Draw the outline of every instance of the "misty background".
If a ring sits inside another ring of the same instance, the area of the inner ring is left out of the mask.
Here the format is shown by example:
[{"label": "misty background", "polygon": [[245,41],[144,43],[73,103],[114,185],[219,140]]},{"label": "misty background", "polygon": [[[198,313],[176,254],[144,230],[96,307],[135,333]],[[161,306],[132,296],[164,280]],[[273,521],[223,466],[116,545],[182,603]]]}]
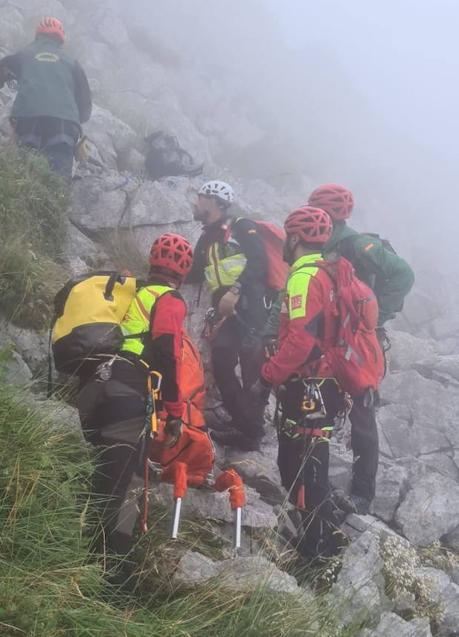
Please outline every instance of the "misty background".
[{"label": "misty background", "polygon": [[[311,189],[323,181],[340,181],[354,191],[357,204],[352,223],[357,229],[379,232],[419,269],[456,268],[456,246],[458,230],[456,195],[458,148],[457,32],[459,8],[453,0],[424,1],[304,0],[142,0],[95,3],[78,0],[87,13],[85,24],[70,24],[70,43],[93,79],[94,97],[130,123],[147,121],[176,133],[184,147],[206,163],[206,175],[232,181],[242,198],[254,200],[259,212],[281,221],[291,205],[304,204]],[[134,58],[119,27],[107,39],[112,67],[104,68],[106,56],[99,41],[88,46],[87,29],[108,6],[122,16],[132,45],[148,55],[149,64]],[[274,191],[264,191],[260,183],[267,183]]]},{"label": "misty background", "polygon": [[[292,0],[205,1],[136,2],[128,7],[145,26],[145,18],[156,38],[180,56],[182,62],[209,80],[205,92],[209,110],[228,110],[227,142],[220,145],[215,156],[218,163],[227,163],[247,177],[261,177],[281,185],[291,173],[308,175],[312,186],[322,181],[341,181],[353,189],[358,203],[354,222],[363,229],[371,229],[391,238],[412,259],[420,250],[430,259],[440,251],[442,260],[454,256],[458,228],[455,191],[457,179],[459,91],[457,87],[459,6],[452,0],[425,1],[406,0],[378,2],[327,0],[319,2]],[[247,112],[254,126],[265,132],[231,130],[231,109]],[[193,101],[193,70],[183,91]],[[221,94],[231,95],[231,103],[218,100]],[[195,82],[202,98],[203,86]]]}]

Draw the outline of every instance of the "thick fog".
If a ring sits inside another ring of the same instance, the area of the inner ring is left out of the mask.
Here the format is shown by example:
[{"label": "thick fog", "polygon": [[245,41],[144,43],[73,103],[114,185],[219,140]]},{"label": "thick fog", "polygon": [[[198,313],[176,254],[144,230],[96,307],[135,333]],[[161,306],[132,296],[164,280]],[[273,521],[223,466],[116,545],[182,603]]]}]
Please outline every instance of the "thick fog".
[{"label": "thick fog", "polygon": [[[296,187],[299,201],[307,198],[307,189],[323,181],[341,181],[354,190],[357,202],[354,225],[390,237],[396,247],[417,261],[448,260],[454,255],[459,226],[455,190],[457,182],[459,92],[456,79],[459,43],[455,35],[459,14],[459,8],[454,0],[387,0],[380,2],[329,0],[314,3],[307,0],[190,0],[139,0],[128,5],[118,0],[120,8],[141,31],[153,34],[161,61],[179,70],[176,89],[195,120],[207,118],[203,132],[213,139],[213,157],[217,164],[246,177],[264,179],[281,188]],[[243,113],[250,125],[240,126],[236,114]],[[209,118],[214,120],[215,130],[209,130]]]}]

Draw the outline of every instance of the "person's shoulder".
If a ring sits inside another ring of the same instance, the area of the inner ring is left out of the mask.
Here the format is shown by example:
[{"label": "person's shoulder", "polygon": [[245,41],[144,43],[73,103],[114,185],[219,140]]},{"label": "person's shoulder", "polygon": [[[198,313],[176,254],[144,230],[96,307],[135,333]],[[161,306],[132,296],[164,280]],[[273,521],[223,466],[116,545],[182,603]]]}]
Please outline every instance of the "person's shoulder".
[{"label": "person's shoulder", "polygon": [[368,253],[377,249],[383,247],[383,243],[379,235],[375,234],[362,232],[363,233],[356,233],[356,237],[353,237],[353,243],[357,251],[365,253]]},{"label": "person's shoulder", "polygon": [[253,220],[246,217],[240,216],[234,216],[231,220],[231,225],[234,230],[242,232],[252,232],[255,234],[257,231],[257,223]]},{"label": "person's shoulder", "polygon": [[310,283],[319,273],[319,269],[312,264],[310,265],[306,265],[295,270],[290,273],[287,284],[287,291],[295,290],[299,290],[303,289],[305,292],[308,288]]}]

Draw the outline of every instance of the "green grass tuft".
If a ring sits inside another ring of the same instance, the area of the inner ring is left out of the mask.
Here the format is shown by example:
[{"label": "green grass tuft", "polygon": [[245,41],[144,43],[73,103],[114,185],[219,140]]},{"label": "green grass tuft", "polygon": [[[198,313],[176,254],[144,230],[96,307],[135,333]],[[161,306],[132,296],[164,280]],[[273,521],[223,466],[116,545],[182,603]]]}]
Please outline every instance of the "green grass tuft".
[{"label": "green grass tuft", "polygon": [[[88,533],[88,499],[92,463],[90,455],[78,436],[47,423],[28,403],[27,396],[10,387],[2,386],[0,392],[0,633],[4,637],[149,637],[213,637],[217,635],[228,637],[306,637],[310,636],[335,637],[345,635],[335,627],[332,612],[320,598],[306,606],[301,598],[269,592],[263,588],[245,593],[234,593],[223,590],[217,580],[187,593],[174,590],[167,583],[174,560],[174,544],[167,538],[165,517],[156,513],[156,522],[140,544],[142,583],[136,595],[121,595],[112,591],[104,581],[103,560],[90,556]],[[180,545],[175,545],[177,552],[190,547],[217,558],[221,547],[206,527],[183,521]]]},{"label": "green grass tuft", "polygon": [[63,180],[51,171],[46,160],[32,153],[21,151],[13,147],[0,148],[0,309],[4,311],[9,319],[21,326],[43,329],[49,325],[54,295],[67,278],[62,266],[58,264],[65,232],[65,214],[68,204],[68,192]]}]

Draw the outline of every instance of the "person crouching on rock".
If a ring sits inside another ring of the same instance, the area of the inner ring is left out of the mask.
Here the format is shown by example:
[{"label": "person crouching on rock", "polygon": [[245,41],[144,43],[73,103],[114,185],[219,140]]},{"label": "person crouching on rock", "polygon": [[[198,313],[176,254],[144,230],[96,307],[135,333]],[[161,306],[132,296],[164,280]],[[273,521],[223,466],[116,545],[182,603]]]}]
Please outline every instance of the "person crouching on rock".
[{"label": "person crouching on rock", "polygon": [[114,560],[115,567],[112,582],[123,583],[128,579],[133,567],[130,557],[138,515],[138,497],[142,482],[141,442],[145,428],[149,375],[153,370],[162,376],[162,406],[166,413],[165,433],[173,441],[180,436],[184,408],[179,382],[181,369],[183,324],[186,316],[186,305],[178,290],[184,278],[191,269],[193,255],[190,243],[182,236],[175,234],[162,234],[152,245],[149,259],[150,267],[148,283],[139,289],[121,325],[125,339],[119,354],[108,363],[100,365],[94,377],[83,387],[78,397],[78,406],[84,434],[87,440],[98,448],[99,453],[93,481],[94,496],[101,501],[101,518],[104,540],[103,547]]},{"label": "person crouching on rock", "polygon": [[319,363],[320,355],[334,340],[337,329],[337,317],[330,302],[334,292],[333,282],[327,272],[315,265],[323,261],[322,248],[332,234],[332,220],[324,210],[305,205],[291,213],[285,221],[286,240],[284,250],[284,258],[290,266],[290,270],[280,317],[279,350],[263,365],[260,378],[251,390],[254,399],[262,401],[267,388],[271,386],[277,387],[282,409],[278,437],[279,441],[278,462],[282,483],[289,493],[290,500],[302,514],[300,552],[307,557],[330,556],[338,551],[341,537],[334,523],[334,508],[331,502],[328,477],[329,459],[329,441],[336,416],[345,407],[344,396],[331,372]]}]

